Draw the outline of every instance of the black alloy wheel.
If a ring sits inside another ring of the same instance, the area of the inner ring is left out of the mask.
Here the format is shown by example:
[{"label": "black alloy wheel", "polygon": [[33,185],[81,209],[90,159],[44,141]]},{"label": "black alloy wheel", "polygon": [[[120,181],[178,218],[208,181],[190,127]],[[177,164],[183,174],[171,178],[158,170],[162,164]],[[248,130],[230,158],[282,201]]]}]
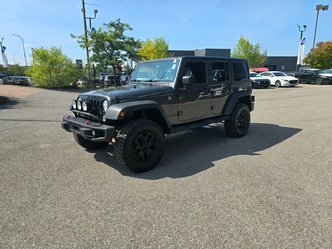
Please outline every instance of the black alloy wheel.
[{"label": "black alloy wheel", "polygon": [[250,112],[249,108],[246,104],[240,103],[238,103],[234,108],[234,109],[229,119],[225,121],[225,129],[227,134],[231,137],[238,138],[243,136],[247,134],[250,124]]},{"label": "black alloy wheel", "polygon": [[153,121],[145,119],[140,119],[136,120],[132,120],[122,127],[117,136],[116,141],[114,147],[114,154],[116,158],[119,163],[132,171],[137,172],[142,172],[147,171],[155,167],[161,159],[164,151],[164,141],[165,139],[164,132],[160,126]]}]

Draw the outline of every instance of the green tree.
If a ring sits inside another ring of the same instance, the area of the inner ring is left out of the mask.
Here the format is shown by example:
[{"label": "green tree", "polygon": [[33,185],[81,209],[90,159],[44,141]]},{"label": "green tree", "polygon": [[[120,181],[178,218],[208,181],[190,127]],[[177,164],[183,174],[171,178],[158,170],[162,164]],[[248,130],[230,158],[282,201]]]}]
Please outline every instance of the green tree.
[{"label": "green tree", "polygon": [[167,42],[163,37],[158,37],[160,38],[154,38],[153,40],[147,39],[144,43],[143,41],[141,47],[138,51],[138,54],[141,58],[143,60],[147,60],[161,58],[169,57],[172,55],[168,53],[169,47],[169,46]]},{"label": "green tree", "polygon": [[323,69],[327,69],[332,68],[332,40],[330,41],[322,42],[318,42],[316,48],[310,51],[308,55],[304,58],[303,62],[306,64],[310,64],[313,68]]},{"label": "green tree", "polygon": [[244,58],[248,60],[249,66],[251,68],[259,67],[264,66],[267,60],[267,51],[260,52],[261,48],[259,44],[258,43],[254,45],[250,43],[248,39],[241,36],[237,44],[232,53],[232,57],[240,58]]},{"label": "green tree", "polygon": [[27,71],[27,67],[18,65],[19,64],[12,64],[14,65],[9,65],[8,72],[7,70],[8,75],[14,75],[18,76],[22,75],[26,75]]},{"label": "green tree", "polygon": [[44,48],[39,48],[32,50],[32,65],[28,71],[36,85],[47,88],[66,87],[71,85],[79,76],[81,72],[72,61],[72,60],[62,53],[60,48],[53,47],[49,49]]},{"label": "green tree", "polygon": [[89,33],[87,40],[84,35],[76,36],[72,34],[70,35],[74,38],[76,38],[79,44],[83,48],[89,48],[89,51],[92,51],[92,55],[90,58],[90,63],[93,62],[97,63],[97,67],[98,71],[106,70],[108,66],[113,67],[113,71],[116,72],[116,65],[122,61],[131,60],[137,60],[138,58],[137,51],[140,46],[140,41],[126,35],[125,32],[133,30],[132,29],[129,24],[121,22],[119,18],[106,24],[96,30]]}]

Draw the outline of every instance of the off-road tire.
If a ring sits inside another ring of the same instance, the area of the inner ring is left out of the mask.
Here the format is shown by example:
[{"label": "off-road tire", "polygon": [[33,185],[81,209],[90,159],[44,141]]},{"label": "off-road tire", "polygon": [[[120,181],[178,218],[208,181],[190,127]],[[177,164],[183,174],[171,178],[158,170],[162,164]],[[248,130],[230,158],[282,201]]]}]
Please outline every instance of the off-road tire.
[{"label": "off-road tire", "polygon": [[234,108],[230,117],[230,118],[225,121],[225,130],[228,136],[235,138],[239,138],[242,137],[247,134],[250,124],[250,112],[249,108],[246,104],[240,103],[238,103]]},{"label": "off-road tire", "polygon": [[147,171],[155,167],[161,159],[163,155],[164,149],[165,138],[164,133],[160,126],[156,123],[150,120],[144,119],[139,119],[131,121],[124,126],[122,128],[118,133],[115,140],[114,152],[115,157],[120,164],[125,167],[133,171],[138,173]]},{"label": "off-road tire", "polygon": [[103,148],[108,146],[109,144],[110,143],[106,141],[104,142],[95,142],[87,140],[80,135],[76,133],[73,133],[74,138],[77,143],[83,147],[89,150],[95,150]]},{"label": "off-road tire", "polygon": [[281,83],[278,79],[275,83],[275,87],[281,87]]}]

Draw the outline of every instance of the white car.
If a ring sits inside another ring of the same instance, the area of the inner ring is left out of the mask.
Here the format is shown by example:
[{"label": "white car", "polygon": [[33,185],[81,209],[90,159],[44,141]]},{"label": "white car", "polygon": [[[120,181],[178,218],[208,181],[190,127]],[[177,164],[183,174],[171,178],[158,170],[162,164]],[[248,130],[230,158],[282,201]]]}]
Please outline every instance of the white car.
[{"label": "white car", "polygon": [[277,87],[286,86],[290,86],[295,87],[298,83],[298,79],[292,76],[289,76],[283,72],[279,71],[269,71],[258,74],[269,79],[271,85]]}]

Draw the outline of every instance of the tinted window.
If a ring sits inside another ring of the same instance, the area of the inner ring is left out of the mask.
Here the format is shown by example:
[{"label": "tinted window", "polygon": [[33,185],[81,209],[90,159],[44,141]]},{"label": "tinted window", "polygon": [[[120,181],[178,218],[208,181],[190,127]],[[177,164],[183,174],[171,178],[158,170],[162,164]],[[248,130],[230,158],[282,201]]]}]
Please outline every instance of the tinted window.
[{"label": "tinted window", "polygon": [[204,62],[187,62],[184,67],[184,76],[191,76],[191,75],[195,76],[195,83],[206,83],[206,67]]},{"label": "tinted window", "polygon": [[229,68],[228,63],[224,62],[214,62],[216,63],[212,63],[212,70],[211,75],[214,83],[215,82],[220,82],[229,81]]},{"label": "tinted window", "polygon": [[284,76],[288,76],[284,73],[280,72],[275,72],[274,74],[275,76],[279,76],[283,77]]},{"label": "tinted window", "polygon": [[241,62],[234,62],[233,65],[233,71],[234,79],[235,81],[239,81],[248,79],[248,75],[247,66],[245,63]]}]

